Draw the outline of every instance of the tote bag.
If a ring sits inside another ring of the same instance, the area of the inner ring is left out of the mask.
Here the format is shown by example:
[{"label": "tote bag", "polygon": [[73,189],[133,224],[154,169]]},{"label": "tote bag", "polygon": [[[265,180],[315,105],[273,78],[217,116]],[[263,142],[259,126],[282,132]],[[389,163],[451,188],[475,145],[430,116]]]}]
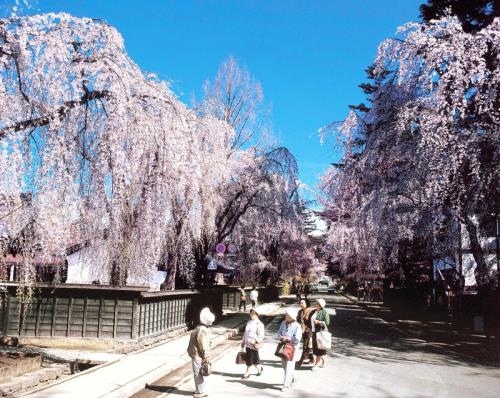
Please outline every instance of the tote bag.
[{"label": "tote bag", "polygon": [[327,350],[331,348],[331,333],[326,330],[323,330],[316,333],[317,347],[322,350]]}]

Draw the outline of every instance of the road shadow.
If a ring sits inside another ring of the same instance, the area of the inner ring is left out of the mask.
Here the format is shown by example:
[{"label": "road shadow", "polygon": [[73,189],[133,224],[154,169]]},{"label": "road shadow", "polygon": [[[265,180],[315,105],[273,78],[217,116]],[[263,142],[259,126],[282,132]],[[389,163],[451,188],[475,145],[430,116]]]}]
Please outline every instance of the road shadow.
[{"label": "road shadow", "polygon": [[[492,368],[498,369],[500,364],[477,356],[471,356],[460,352],[452,351],[454,339],[442,332],[442,325],[435,324],[436,329],[440,330],[441,339],[437,341],[435,337],[438,332],[432,333],[427,329],[433,325],[424,326],[417,321],[412,323],[413,330],[411,334],[386,322],[382,321],[383,312],[388,310],[383,308],[378,312],[374,310],[374,304],[369,305],[373,308],[368,308],[372,315],[361,309],[354,303],[341,296],[323,296],[327,302],[327,308],[335,308],[337,314],[331,318],[330,330],[332,334],[332,348],[327,355],[333,358],[340,357],[357,357],[362,359],[379,363],[411,363]],[[474,348],[474,341],[463,341],[462,344],[469,344]]]}]

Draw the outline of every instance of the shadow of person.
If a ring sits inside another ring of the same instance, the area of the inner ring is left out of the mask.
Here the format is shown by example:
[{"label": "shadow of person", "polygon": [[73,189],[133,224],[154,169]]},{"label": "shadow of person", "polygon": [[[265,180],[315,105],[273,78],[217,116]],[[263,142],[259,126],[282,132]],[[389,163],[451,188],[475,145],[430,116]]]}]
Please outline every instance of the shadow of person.
[{"label": "shadow of person", "polygon": [[227,382],[232,383],[240,383],[248,387],[261,390],[269,389],[274,390],[281,390],[282,385],[280,384],[278,385],[260,382],[249,380],[243,380],[239,379],[241,380],[227,380]]},{"label": "shadow of person", "polygon": [[282,368],[282,365],[280,361],[266,360],[261,360],[260,363],[260,365],[273,367],[278,368]]},{"label": "shadow of person", "polygon": [[241,377],[244,373],[244,371],[240,373],[231,373],[216,371],[212,371],[212,373],[210,374],[217,375],[228,377]]},{"label": "shadow of person", "polygon": [[168,386],[150,385],[146,385],[145,389],[148,390],[162,393],[171,394],[174,396],[178,395],[185,396],[191,396],[193,395],[193,391],[189,391],[181,390],[174,386]]}]

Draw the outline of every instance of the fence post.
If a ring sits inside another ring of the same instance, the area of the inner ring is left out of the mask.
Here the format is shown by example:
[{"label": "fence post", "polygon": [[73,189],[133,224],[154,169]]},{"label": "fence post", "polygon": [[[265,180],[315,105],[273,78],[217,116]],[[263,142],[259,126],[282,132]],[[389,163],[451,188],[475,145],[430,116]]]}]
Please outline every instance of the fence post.
[{"label": "fence post", "polygon": [[68,337],[70,336],[71,320],[72,314],[72,310],[73,298],[71,297],[69,297],[68,308],[68,314],[67,323],[66,336]]},{"label": "fence post", "polygon": [[55,324],[56,312],[57,302],[57,298],[55,295],[53,298],[52,316],[51,325],[51,329],[50,336],[53,337],[54,335]]}]

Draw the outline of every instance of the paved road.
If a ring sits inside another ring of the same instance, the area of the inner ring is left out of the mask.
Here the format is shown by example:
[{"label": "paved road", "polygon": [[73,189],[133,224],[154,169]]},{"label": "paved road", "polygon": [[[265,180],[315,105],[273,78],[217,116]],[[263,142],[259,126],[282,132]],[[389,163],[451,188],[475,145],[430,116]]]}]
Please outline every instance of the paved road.
[{"label": "paved road", "polygon": [[[500,369],[496,366],[483,363],[446,350],[439,346],[404,334],[343,297],[337,295],[325,297],[330,308],[335,308],[337,313],[333,320],[332,329],[334,340],[326,367],[314,373],[305,367],[296,371],[299,381],[292,390],[284,393],[280,391],[283,375],[279,360],[273,354],[275,346],[274,336],[280,321],[280,316],[267,325],[266,342],[261,352],[265,372],[260,376],[252,376],[247,380],[240,379],[245,366],[233,364],[238,349],[236,341],[228,342],[219,352],[220,358],[214,364],[214,374],[209,377],[209,397],[259,397],[364,398],[392,397],[403,398],[487,398],[500,396]],[[187,368],[160,380],[136,397],[178,397],[191,395],[195,386]]]}]

